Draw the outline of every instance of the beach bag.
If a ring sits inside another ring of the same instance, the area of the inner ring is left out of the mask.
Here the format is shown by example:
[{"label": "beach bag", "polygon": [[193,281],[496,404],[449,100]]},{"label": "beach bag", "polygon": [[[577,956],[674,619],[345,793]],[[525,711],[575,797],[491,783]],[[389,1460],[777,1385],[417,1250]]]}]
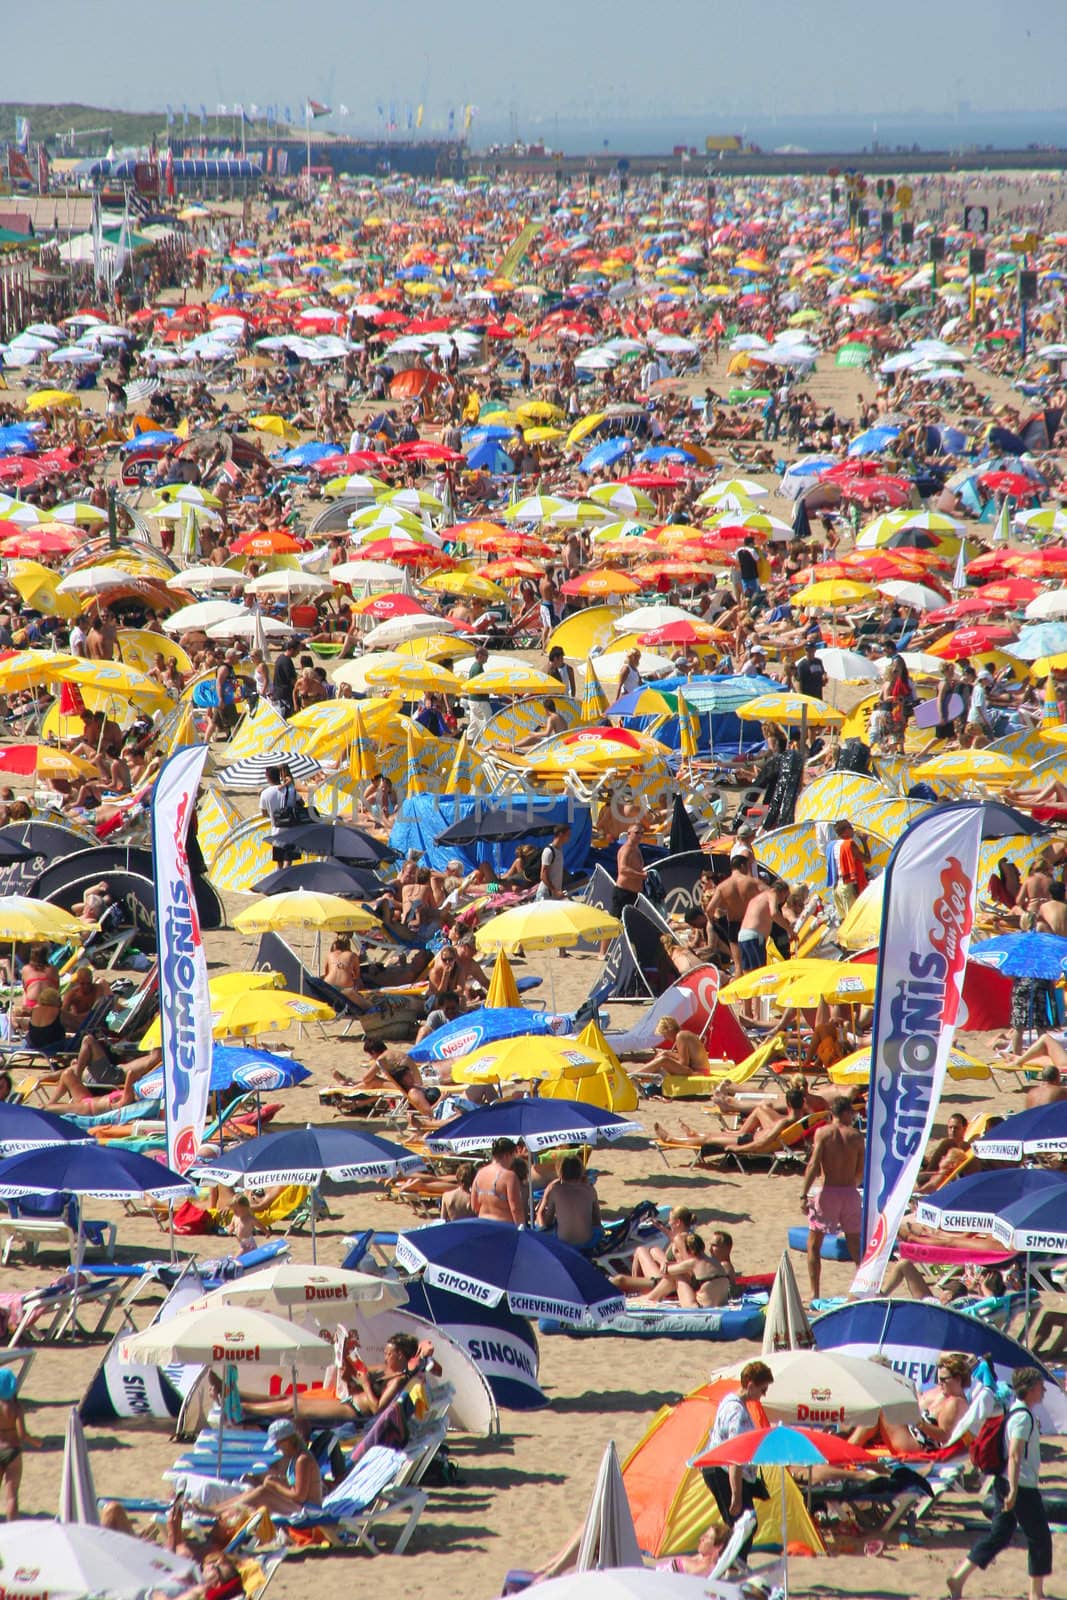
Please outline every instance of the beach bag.
[{"label": "beach bag", "polygon": [[1033,1415],[1026,1406],[1009,1408],[1007,1412],[989,1417],[983,1421],[969,1447],[969,1454],[973,1466],[983,1473],[996,1476],[1004,1473],[1007,1465],[1006,1424],[1013,1411],[1024,1410],[1030,1417],[1031,1434],[1035,1423]]}]

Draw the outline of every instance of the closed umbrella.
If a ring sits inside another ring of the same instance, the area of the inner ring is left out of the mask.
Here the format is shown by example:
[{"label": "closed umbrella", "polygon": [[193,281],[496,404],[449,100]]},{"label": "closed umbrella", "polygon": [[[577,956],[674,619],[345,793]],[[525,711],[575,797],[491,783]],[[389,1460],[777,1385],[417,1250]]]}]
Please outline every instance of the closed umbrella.
[{"label": "closed umbrella", "polygon": [[762,1348],[765,1355],[785,1350],[809,1349],[814,1346],[814,1338],[788,1254],[783,1251],[766,1310]]},{"label": "closed umbrella", "polygon": [[580,1573],[607,1569],[630,1568],[644,1570],[643,1556],[639,1546],[614,1440],[605,1447],[587,1516],[581,1533],[575,1568]]},{"label": "closed umbrella", "polygon": [[491,1307],[505,1302],[516,1316],[551,1317],[574,1325],[589,1325],[618,1314],[626,1303],[607,1277],[576,1250],[551,1235],[520,1229],[509,1223],[471,1218],[456,1222],[435,1223],[399,1236],[394,1254],[398,1266],[412,1273],[421,1272],[427,1284]]},{"label": "closed umbrella", "polygon": [[97,1525],[99,1521],[96,1493],[89,1461],[89,1453],[78,1409],[73,1405],[68,1412],[57,1515],[59,1522]]}]

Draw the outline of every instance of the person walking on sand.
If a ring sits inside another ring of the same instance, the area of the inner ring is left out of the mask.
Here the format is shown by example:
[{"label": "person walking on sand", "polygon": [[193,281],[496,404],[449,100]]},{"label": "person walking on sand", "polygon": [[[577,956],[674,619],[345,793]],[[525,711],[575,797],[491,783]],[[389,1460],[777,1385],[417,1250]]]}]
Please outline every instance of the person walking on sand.
[{"label": "person walking on sand", "polygon": [[858,1263],[861,1256],[861,1205],[860,1186],[863,1174],[865,1149],[863,1136],[854,1126],[854,1109],[848,1096],[837,1096],[831,1104],[831,1122],[815,1132],[811,1157],[804,1174],[801,1201],[809,1220],[807,1263],[812,1300],[818,1299],[820,1293],[822,1240],[825,1234],[843,1232],[853,1261]]},{"label": "person walking on sand", "polygon": [[1026,1540],[1029,1581],[1029,1600],[1045,1600],[1044,1579],[1051,1574],[1053,1547],[1048,1519],[1040,1489],[1040,1430],[1034,1410],[1045,1394],[1045,1381],[1038,1368],[1024,1367],[1014,1370],[1011,1380],[1013,1399],[1003,1421],[1004,1470],[995,1476],[993,1488],[996,1510],[989,1527],[980,1534],[966,1558],[947,1579],[947,1588],[952,1600],[958,1600],[971,1573],[986,1570],[1011,1541],[1018,1526]]},{"label": "person walking on sand", "polygon": [[[773,1374],[766,1362],[755,1360],[745,1364],[740,1374],[740,1388],[736,1393],[725,1395],[720,1402],[706,1444],[698,1454],[753,1431],[756,1425],[748,1408],[749,1401],[761,1403],[773,1381]],[[705,1467],[702,1471],[704,1482],[715,1501],[721,1519],[729,1530],[756,1501],[768,1498],[756,1466],[729,1465]],[[755,1536],[754,1532],[742,1545],[738,1553],[738,1563],[746,1563]]]}]

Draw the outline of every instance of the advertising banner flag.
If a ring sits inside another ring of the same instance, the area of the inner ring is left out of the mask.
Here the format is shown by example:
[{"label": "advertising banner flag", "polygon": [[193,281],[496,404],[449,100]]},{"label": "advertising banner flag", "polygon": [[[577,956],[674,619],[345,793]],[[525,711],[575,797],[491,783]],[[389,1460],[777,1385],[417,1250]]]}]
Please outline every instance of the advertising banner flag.
[{"label": "advertising banner flag", "polygon": [[959,1009],[974,911],[982,824],[981,807],[966,804],[939,808],[918,818],[899,839],[886,870],[871,1057],[862,1236],[864,1254],[851,1287],[854,1295],[877,1294],[925,1150],[942,1089]]},{"label": "advertising banner flag", "polygon": [[192,1166],[205,1123],[212,1062],[212,1020],[206,961],[186,842],[195,809],[197,790],[209,751],[204,744],[181,748],[163,764],[153,792],[151,825],[159,972],[160,1010],[168,1165],[182,1174]]}]

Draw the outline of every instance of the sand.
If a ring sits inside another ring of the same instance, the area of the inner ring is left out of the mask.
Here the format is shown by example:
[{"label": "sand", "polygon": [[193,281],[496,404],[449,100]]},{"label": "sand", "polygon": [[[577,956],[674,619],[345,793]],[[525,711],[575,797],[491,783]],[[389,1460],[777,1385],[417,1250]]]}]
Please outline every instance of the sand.
[{"label": "sand", "polygon": [[[429,1503],[405,1557],[309,1556],[287,1563],[273,1591],[288,1600],[336,1600],[372,1585],[380,1600],[485,1600],[499,1593],[507,1569],[538,1566],[561,1546],[582,1519],[604,1445],[613,1438],[623,1455],[639,1440],[655,1410],[701,1384],[712,1370],[758,1353],[756,1344],[568,1339],[542,1338],[541,1379],[551,1404],[540,1413],[503,1413],[499,1440],[456,1438],[449,1446],[461,1473],[456,1487],[431,1490]],[[735,1236],[735,1259],[745,1270],[766,1271],[777,1266],[789,1224],[802,1222],[799,1176],[732,1175],[691,1170],[685,1152],[665,1160],[645,1145],[634,1142],[596,1153],[601,1201],[609,1215],[647,1197],[665,1205],[683,1203],[696,1210],[701,1225],[722,1225]],[[890,1543],[878,1558],[863,1555],[862,1542],[843,1540],[830,1557],[793,1563],[793,1593],[877,1597],[881,1600],[944,1594],[943,1576],[982,1521],[972,1494],[950,1496],[911,1548]],[[66,1408],[80,1398],[104,1350],[102,1340],[39,1351],[25,1385],[30,1427],[46,1448],[26,1456],[21,1506],[27,1515],[54,1515]],[[180,1451],[160,1426],[88,1430],[98,1491],[166,1495],[160,1475]],[[317,1092],[337,1065],[348,1070],[360,1059],[358,1040],[341,1040],[334,1025],[288,1040],[313,1073],[312,1081],[285,1096],[284,1120],[295,1125],[321,1118]],[[320,1261],[339,1262],[344,1233],[363,1227],[394,1229],[415,1221],[409,1210],[368,1191],[328,1195],[333,1218],[319,1228]],[[597,958],[578,955],[568,963],[533,955],[523,970],[547,975],[552,960],[560,1009],[576,1005],[593,984]],[[123,1217],[117,1205],[90,1204],[88,1214],[119,1219],[122,1258],[160,1257],[167,1239],[151,1220]],[[873,381],[857,371],[836,369],[824,359],[810,385],[818,398],[852,414],[857,393],[873,394]],[[988,1084],[950,1085],[938,1116],[986,1104],[1010,1111],[1022,1104],[1011,1079],[1002,1075],[1003,1092]],[[1013,1549],[967,1591],[977,1596],[1018,1596],[1025,1585],[1023,1555]],[[206,936],[212,970],[249,966],[254,944],[229,931]],[[63,1265],[55,1255],[42,1264],[13,1263],[0,1270],[0,1287],[24,1289],[50,1280]],[[653,1103],[638,1114],[650,1132],[654,1118],[675,1130],[682,1119],[717,1125],[699,1106]],[[823,1293],[845,1293],[850,1280],[849,1267],[825,1263]],[[725,351],[693,384],[727,388]],[[1046,1449],[1051,1483],[1067,1488],[1056,1442]],[[205,1257],[220,1254],[220,1240],[181,1240],[182,1248]],[[980,376],[998,403],[1013,398],[1007,383]],[[293,1238],[293,1258],[310,1260],[307,1235]],[[636,1016],[634,1007],[615,1006],[612,1018],[624,1026]],[[767,508],[788,517],[792,506],[773,496]],[[974,1036],[964,1036],[964,1048],[983,1047]],[[234,896],[230,917],[246,900]]]}]

